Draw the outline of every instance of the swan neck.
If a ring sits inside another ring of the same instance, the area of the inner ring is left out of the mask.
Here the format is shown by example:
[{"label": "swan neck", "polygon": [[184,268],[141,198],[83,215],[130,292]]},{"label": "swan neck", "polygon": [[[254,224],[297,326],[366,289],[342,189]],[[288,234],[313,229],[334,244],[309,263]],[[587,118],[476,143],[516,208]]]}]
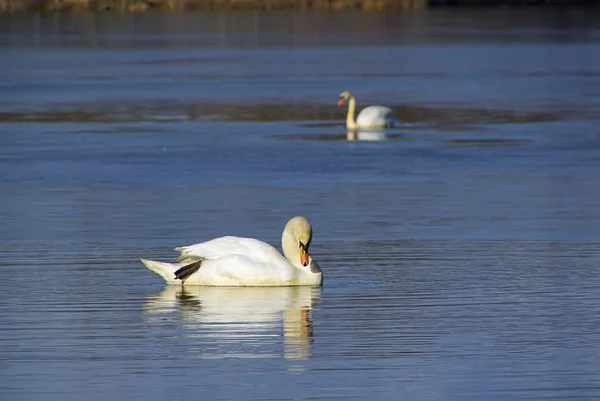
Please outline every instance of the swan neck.
[{"label": "swan neck", "polygon": [[348,103],[348,107],[346,124],[347,128],[351,129],[356,128],[356,123],[354,118],[356,103],[355,98],[354,96],[350,96]]},{"label": "swan neck", "polygon": [[298,242],[290,232],[284,229],[282,236],[282,247],[283,253],[285,257],[291,264],[295,266],[299,266],[300,254]]},{"label": "swan neck", "polygon": [[285,230],[282,235],[282,248],[284,256],[289,262],[290,264],[299,269],[305,273],[312,274],[316,274],[321,272],[320,268],[313,260],[309,254],[309,262],[307,266],[302,266],[300,259],[300,251],[299,242],[297,238],[289,231]]}]

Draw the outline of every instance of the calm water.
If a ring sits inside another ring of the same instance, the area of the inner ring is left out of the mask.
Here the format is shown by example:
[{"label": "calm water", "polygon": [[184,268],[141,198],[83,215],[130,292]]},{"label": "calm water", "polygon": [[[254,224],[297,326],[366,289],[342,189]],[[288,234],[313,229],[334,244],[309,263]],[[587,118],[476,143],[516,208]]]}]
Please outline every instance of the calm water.
[{"label": "calm water", "polygon": [[[518,11],[434,12],[411,15],[351,14],[249,14],[93,16],[17,16],[0,18],[0,328],[0,395],[3,400],[205,400],[595,400],[600,398],[600,24],[596,10]],[[311,250],[326,274],[324,288],[169,288],[137,260],[140,256],[169,259],[176,255],[171,248],[228,234],[257,237],[277,245],[285,221],[296,213],[309,217],[316,233]],[[404,124],[376,140],[347,140],[343,110],[335,107],[338,93],[351,88],[361,106],[378,103],[392,107]]]}]

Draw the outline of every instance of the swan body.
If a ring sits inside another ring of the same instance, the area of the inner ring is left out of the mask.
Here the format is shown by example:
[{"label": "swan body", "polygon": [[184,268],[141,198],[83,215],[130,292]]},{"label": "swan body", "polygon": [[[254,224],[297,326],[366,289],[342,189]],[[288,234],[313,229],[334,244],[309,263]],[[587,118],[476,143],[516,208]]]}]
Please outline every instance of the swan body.
[{"label": "swan body", "polygon": [[356,104],[356,100],[353,94],[349,91],[343,91],[339,97],[338,106],[342,106],[346,100],[348,103],[348,109],[346,121],[346,126],[348,129],[367,128],[390,128],[395,125],[396,119],[391,109],[387,107],[377,105],[369,106],[361,110],[356,119],[354,119]]},{"label": "swan body", "polygon": [[161,276],[168,284],[183,285],[232,286],[277,286],[322,285],[322,272],[318,265],[307,252],[312,238],[312,228],[304,217],[298,216],[289,220],[284,229],[282,236],[282,246],[285,257],[280,254],[274,247],[257,239],[227,236],[188,246],[174,248],[182,253],[174,263],[169,263],[140,259],[148,268]]}]

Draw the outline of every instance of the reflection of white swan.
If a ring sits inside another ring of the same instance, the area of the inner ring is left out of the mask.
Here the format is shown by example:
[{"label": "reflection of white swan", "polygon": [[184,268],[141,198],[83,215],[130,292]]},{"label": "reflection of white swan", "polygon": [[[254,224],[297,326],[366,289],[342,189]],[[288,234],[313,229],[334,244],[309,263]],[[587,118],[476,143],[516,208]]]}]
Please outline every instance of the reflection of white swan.
[{"label": "reflection of white swan", "polygon": [[369,106],[361,110],[356,119],[354,117],[356,102],[354,95],[349,91],[343,91],[339,97],[338,106],[342,106],[347,99],[348,103],[348,109],[346,121],[346,126],[348,129],[365,128],[386,128],[393,127],[396,120],[391,109],[384,106]]},{"label": "reflection of white swan", "polygon": [[305,217],[297,216],[288,221],[282,234],[282,247],[285,258],[272,246],[257,239],[228,236],[197,244],[174,249],[182,252],[174,264],[141,259],[148,268],[161,276],[170,284],[222,286],[273,286],[322,285],[322,272],[318,265],[309,255],[308,251],[312,238],[312,229]]},{"label": "reflection of white swan", "polygon": [[159,294],[149,297],[144,306],[145,315],[150,322],[163,323],[171,317],[182,325],[181,332],[187,336],[203,340],[204,346],[193,349],[204,358],[235,357],[254,357],[277,356],[282,332],[284,337],[284,358],[310,358],[312,337],[311,307],[320,299],[321,287],[285,287],[251,288],[166,286]]},{"label": "reflection of white swan", "polygon": [[356,140],[363,141],[383,141],[388,139],[385,131],[380,131],[372,130],[374,131],[360,130],[347,130],[347,140],[352,141]]}]

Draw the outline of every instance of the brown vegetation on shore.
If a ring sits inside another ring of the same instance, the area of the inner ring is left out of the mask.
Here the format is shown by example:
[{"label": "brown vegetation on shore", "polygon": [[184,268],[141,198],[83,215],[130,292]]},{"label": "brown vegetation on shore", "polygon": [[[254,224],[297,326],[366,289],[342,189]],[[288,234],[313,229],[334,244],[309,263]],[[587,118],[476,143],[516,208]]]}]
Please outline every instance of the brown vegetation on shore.
[{"label": "brown vegetation on shore", "polygon": [[428,0],[0,0],[0,12],[8,13],[15,12],[26,12],[43,11],[47,12],[60,11],[140,11],[152,10],[175,11],[193,10],[206,11],[251,10],[398,10],[421,9],[426,7]]},{"label": "brown vegetation on shore", "polygon": [[370,11],[393,10],[397,11],[406,10],[417,10],[426,8],[430,6],[519,5],[600,5],[600,0],[0,0],[0,13],[74,11],[144,11],[148,10],[177,11],[197,10],[202,11],[257,10],[359,10]]}]

